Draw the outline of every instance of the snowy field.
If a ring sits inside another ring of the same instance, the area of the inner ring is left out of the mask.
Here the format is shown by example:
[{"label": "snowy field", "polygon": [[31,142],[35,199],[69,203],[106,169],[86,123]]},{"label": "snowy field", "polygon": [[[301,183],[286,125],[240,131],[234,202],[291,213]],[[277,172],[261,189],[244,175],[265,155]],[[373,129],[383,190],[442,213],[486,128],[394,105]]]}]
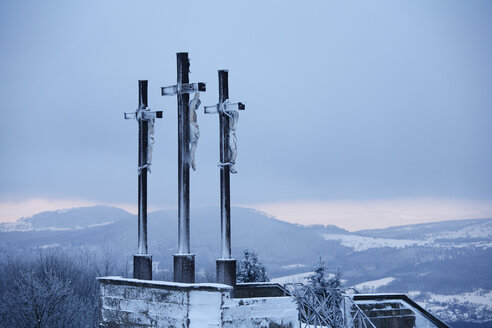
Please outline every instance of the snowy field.
[{"label": "snowy field", "polygon": [[[492,241],[487,240],[483,241],[464,241],[458,240],[462,238],[483,238],[491,236],[490,232],[486,231],[479,232],[471,230],[453,233],[431,234],[422,240],[401,239],[379,238],[369,237],[352,234],[323,234],[325,240],[339,241],[341,245],[352,249],[356,252],[360,252],[375,248],[384,248],[386,247],[398,249],[414,246],[442,248],[448,249],[455,248],[469,248],[471,247],[485,249],[492,248]],[[476,237],[464,237],[467,233],[471,236],[478,236]],[[458,239],[457,241],[452,239]]]},{"label": "snowy field", "polygon": [[426,293],[418,291],[412,291],[407,294],[415,300],[423,307],[430,312],[447,322],[460,321],[482,322],[492,320],[492,291],[477,290],[472,292],[449,295],[436,294],[432,293]]},{"label": "snowy field", "polygon": [[306,272],[304,273],[303,273],[292,275],[275,278],[271,279],[271,282],[278,283],[282,285],[293,283],[302,283],[304,284],[308,282],[309,275],[310,276],[314,274],[314,272]]},{"label": "snowy field", "polygon": [[330,240],[339,241],[344,246],[351,248],[357,252],[364,251],[373,248],[382,248],[386,247],[395,248],[404,248],[410,246],[424,246],[428,244],[426,241],[414,240],[397,239],[379,238],[368,237],[350,234],[324,234],[323,236],[326,240]]},{"label": "snowy field", "polygon": [[385,286],[389,284],[395,280],[395,278],[391,277],[387,277],[376,280],[375,280],[363,282],[353,286],[358,292],[363,293],[374,293],[378,290],[377,289],[383,286]]}]

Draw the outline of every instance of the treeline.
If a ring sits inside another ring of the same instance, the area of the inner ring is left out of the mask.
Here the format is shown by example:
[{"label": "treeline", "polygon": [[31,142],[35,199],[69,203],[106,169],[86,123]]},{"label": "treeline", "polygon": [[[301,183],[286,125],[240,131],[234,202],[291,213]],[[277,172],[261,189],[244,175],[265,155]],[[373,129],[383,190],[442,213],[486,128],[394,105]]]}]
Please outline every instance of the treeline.
[{"label": "treeline", "polygon": [[[99,284],[96,278],[102,276],[115,276],[132,277],[132,260],[124,261],[120,253],[109,248],[102,250],[98,248],[73,248],[61,249],[57,247],[45,249],[16,249],[0,248],[0,328],[10,328],[14,327],[25,328],[88,328],[97,327],[99,318]],[[268,280],[265,268],[257,259],[257,254],[253,251],[244,250],[244,258],[238,262],[238,282],[264,281]],[[215,282],[215,267],[211,266],[196,273],[196,282]],[[172,281],[172,270],[153,271],[153,280]]]},{"label": "treeline", "polygon": [[[99,314],[99,284],[96,278],[102,276],[113,276],[132,277],[132,261],[123,261],[124,257],[120,253],[109,248],[102,250],[98,248],[72,248],[62,249],[57,247],[44,249],[16,249],[0,248],[0,328],[10,328],[14,327],[25,328],[90,328],[98,326]],[[256,253],[251,250],[244,250],[242,259],[238,261],[238,282],[269,281],[265,266],[259,262]],[[196,273],[196,282],[215,282],[215,267],[211,266]],[[172,281],[172,271],[168,269],[153,271],[153,280]]]},{"label": "treeline", "polygon": [[8,328],[17,327],[22,328],[56,328],[68,327],[79,328],[98,327],[99,285],[95,277],[113,275],[128,276],[130,269],[129,264],[116,262],[116,258],[111,251],[85,250],[50,250],[20,251],[15,252],[3,250],[0,257],[0,319],[0,328]]}]

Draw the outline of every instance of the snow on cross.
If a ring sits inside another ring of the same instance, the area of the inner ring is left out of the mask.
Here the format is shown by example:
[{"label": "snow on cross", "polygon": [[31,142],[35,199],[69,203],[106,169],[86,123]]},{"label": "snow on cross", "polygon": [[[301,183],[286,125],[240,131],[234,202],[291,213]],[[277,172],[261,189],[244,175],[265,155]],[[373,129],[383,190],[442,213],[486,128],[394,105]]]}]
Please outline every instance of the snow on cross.
[{"label": "snow on cross", "polygon": [[239,115],[238,110],[244,110],[246,106],[242,103],[229,103],[228,70],[218,70],[219,90],[219,104],[212,106],[205,106],[203,111],[207,114],[216,113],[219,115],[220,137],[220,191],[221,213],[221,258],[216,261],[217,282],[232,286],[236,286],[236,260],[232,258],[231,249],[231,220],[230,197],[230,173],[237,173],[234,166],[237,154],[236,135],[236,128]]},{"label": "snow on cross", "polygon": [[239,117],[238,110],[245,110],[245,104],[241,102],[233,103],[229,102],[228,87],[228,70],[219,70],[219,103],[212,106],[204,106],[204,114],[219,114],[220,134],[220,167],[229,167],[230,173],[237,173],[234,166],[237,153],[236,134],[235,135],[238,117]]},{"label": "snow on cross", "polygon": [[134,269],[133,278],[140,279],[152,280],[152,256],[148,254],[147,237],[147,171],[150,172],[150,168],[152,156],[152,149],[154,141],[154,122],[156,118],[162,118],[162,111],[151,111],[148,107],[148,80],[139,80],[139,105],[137,111],[130,113],[124,113],[124,119],[136,119],[139,127],[138,166],[138,254],[134,255]]},{"label": "snow on cross", "polygon": [[202,82],[196,83],[189,83],[189,72],[190,61],[187,52],[177,53],[177,84],[161,88],[161,96],[167,96],[176,95],[178,106],[178,254],[174,255],[174,282],[195,283],[195,257],[190,251],[190,163],[190,130],[189,93],[206,91],[206,84]]}]

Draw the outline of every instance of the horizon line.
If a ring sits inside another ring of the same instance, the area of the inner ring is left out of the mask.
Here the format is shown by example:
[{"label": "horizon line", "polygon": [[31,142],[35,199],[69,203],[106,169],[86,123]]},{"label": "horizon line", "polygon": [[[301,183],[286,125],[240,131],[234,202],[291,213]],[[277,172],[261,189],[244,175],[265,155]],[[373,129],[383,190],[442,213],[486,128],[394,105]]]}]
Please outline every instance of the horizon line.
[{"label": "horizon line", "polygon": [[[261,214],[274,219],[307,227],[312,226],[335,226],[351,232],[439,222],[446,221],[492,219],[492,201],[425,198],[407,198],[405,199],[352,201],[302,201],[247,204],[241,203],[232,204],[233,207],[249,209],[257,211]],[[103,203],[80,200],[61,200],[33,198],[18,202],[0,202],[0,223],[15,222],[45,212],[53,212],[84,207],[104,206],[118,208],[126,211],[130,214],[137,215],[136,206],[125,203]],[[169,210],[177,210],[177,206],[162,206],[164,207],[150,206],[148,213]],[[191,207],[196,209],[211,207],[218,208],[219,204],[205,204]],[[13,218],[16,213],[21,214]],[[10,218],[5,217],[10,214]]]}]

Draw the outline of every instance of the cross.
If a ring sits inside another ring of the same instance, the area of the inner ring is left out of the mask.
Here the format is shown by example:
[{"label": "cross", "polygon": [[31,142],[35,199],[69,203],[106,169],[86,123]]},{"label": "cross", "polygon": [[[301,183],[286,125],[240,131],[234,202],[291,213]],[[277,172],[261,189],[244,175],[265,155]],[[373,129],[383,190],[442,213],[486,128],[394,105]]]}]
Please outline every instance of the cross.
[{"label": "cross", "polygon": [[189,93],[195,92],[206,91],[206,84],[201,82],[199,83],[189,83],[189,68],[190,64],[188,53],[177,53],[177,84],[161,88],[161,92],[162,96],[167,96],[176,95],[178,107],[178,254],[174,255],[174,282],[194,283],[195,279],[195,260],[194,255],[190,253],[190,178],[189,174],[190,164],[190,124],[189,101]]},{"label": "cross", "polygon": [[219,90],[219,104],[212,106],[205,106],[203,111],[207,114],[215,113],[219,114],[220,138],[220,190],[221,212],[221,258],[217,260],[217,282],[233,286],[236,286],[236,260],[231,258],[231,220],[230,197],[230,173],[237,173],[234,165],[237,153],[236,140],[236,125],[239,114],[238,110],[244,110],[245,106],[242,102],[234,103],[229,103],[228,74],[227,70],[218,70]]},{"label": "cross", "polygon": [[124,113],[124,119],[136,119],[139,127],[138,156],[138,254],[134,255],[134,271],[133,278],[138,279],[152,280],[152,256],[148,254],[147,237],[147,173],[150,169],[152,154],[152,148],[154,141],[154,122],[156,118],[162,118],[162,111],[151,111],[148,107],[148,80],[139,80],[139,106],[135,112],[128,113]]}]

